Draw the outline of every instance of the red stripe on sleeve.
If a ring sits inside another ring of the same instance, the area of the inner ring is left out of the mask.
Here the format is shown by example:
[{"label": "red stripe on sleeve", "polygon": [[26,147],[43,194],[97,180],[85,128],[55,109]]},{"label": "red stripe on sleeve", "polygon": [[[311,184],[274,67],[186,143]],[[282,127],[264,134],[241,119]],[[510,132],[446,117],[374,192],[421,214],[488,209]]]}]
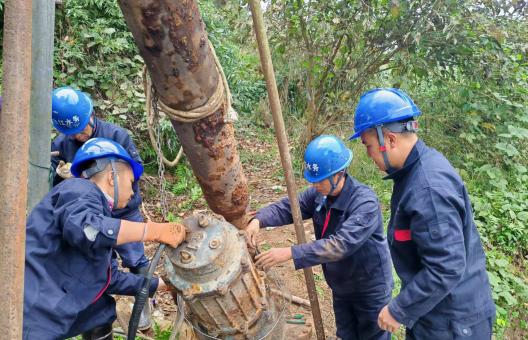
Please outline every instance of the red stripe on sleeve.
[{"label": "red stripe on sleeve", "polygon": [[410,229],[406,229],[404,230],[395,230],[394,232],[394,236],[395,240],[400,241],[408,241],[412,240],[411,234],[411,230]]}]

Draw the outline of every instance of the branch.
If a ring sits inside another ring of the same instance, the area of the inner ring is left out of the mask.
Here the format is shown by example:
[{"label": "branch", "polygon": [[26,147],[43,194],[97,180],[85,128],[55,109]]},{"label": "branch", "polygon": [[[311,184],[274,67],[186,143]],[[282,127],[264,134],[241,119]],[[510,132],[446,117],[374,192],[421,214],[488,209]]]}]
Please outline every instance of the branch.
[{"label": "branch", "polygon": [[343,33],[334,43],[333,51],[331,56],[327,63],[327,66],[320,80],[319,84],[319,88],[321,88],[326,80],[327,77],[331,70],[333,69],[334,65],[335,58],[341,46],[343,39],[345,35]]}]

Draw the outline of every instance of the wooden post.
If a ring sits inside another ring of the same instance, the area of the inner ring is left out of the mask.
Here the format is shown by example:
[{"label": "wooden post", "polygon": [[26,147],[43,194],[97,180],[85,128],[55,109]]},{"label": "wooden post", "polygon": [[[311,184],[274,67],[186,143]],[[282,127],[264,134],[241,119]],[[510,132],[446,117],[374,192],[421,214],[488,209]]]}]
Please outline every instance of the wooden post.
[{"label": "wooden post", "polygon": [[[306,243],[306,237],[303,226],[302,219],[291,161],[288,144],[278,91],[274,73],[272,61],[259,0],[249,0],[252,14],[255,33],[259,51],[262,68],[267,87],[269,101],[273,117],[274,124],[282,165],[284,170],[288,193],[296,234],[298,244]],[[304,268],[304,274],[316,330],[317,340],[325,340],[324,329],[312,270],[310,266],[309,268]]]}]

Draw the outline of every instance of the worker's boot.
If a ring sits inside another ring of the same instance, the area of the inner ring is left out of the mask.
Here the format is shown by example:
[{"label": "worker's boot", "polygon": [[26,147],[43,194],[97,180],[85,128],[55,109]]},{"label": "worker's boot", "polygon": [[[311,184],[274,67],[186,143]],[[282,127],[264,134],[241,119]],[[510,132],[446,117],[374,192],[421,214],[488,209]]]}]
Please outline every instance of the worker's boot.
[{"label": "worker's boot", "polygon": [[[150,300],[148,297],[141,312],[141,313],[138,325],[138,330],[142,330],[141,331],[149,329],[151,326],[151,313]],[[148,272],[149,267],[148,265],[143,267],[132,270],[133,273],[140,274],[144,277],[146,277]]]},{"label": "worker's boot", "polygon": [[102,326],[94,328],[86,332],[82,333],[82,339],[85,340],[112,340],[113,338],[112,324],[107,324]]}]

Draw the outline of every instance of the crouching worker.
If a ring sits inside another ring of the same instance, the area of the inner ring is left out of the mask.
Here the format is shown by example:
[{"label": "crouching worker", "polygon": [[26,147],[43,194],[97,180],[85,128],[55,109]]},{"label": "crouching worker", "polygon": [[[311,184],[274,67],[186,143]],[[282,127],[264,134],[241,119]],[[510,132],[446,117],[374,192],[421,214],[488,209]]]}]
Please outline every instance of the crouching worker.
[{"label": "crouching worker", "polygon": [[[303,219],[312,218],[315,231],[316,241],[285,248],[274,248],[256,256],[256,265],[265,269],[293,258],[295,269],[298,269],[321,264],[326,280],[333,292],[333,303],[338,337],[344,340],[355,339],[390,339],[390,334],[380,329],[377,324],[377,317],[380,310],[389,302],[392,288],[392,278],[390,257],[387,242],[384,236],[381,213],[377,197],[373,191],[346,173],[346,169],[352,161],[352,152],[335,136],[320,136],[312,141],[307,147],[304,157],[305,163],[304,178],[313,185],[298,196]],[[289,200],[285,198],[280,201],[258,211],[246,229],[250,246],[255,246],[258,228],[291,224],[293,220]]]},{"label": "crouching worker", "polygon": [[[86,141],[92,138],[108,138],[120,144],[135,161],[141,164],[142,161],[135,145],[125,129],[97,118],[92,100],[88,94],[68,87],[59,87],[52,92],[52,121],[55,128],[60,133],[51,143],[51,152],[59,152],[58,156],[51,157],[51,167],[57,173],[53,179],[53,186],[57,185],[66,179],[73,177],[70,170],[71,164],[77,152]],[[144,253],[143,242],[134,242],[120,245],[114,249],[122,261],[122,266],[130,269],[131,273],[147,275],[149,262]],[[111,217],[138,222],[145,222],[139,209],[142,201],[139,184],[136,180],[133,185],[134,194],[126,206],[120,209],[113,209]],[[150,328],[151,324],[150,311],[150,304],[146,302],[139,321],[138,329],[143,330]]]},{"label": "crouching worker", "polygon": [[[118,143],[102,138],[96,138],[86,142],[78,151],[72,163],[71,172],[76,178],[65,181],[51,190],[33,210],[28,218],[26,237],[26,248],[23,335],[25,339],[62,339],[82,334],[84,339],[112,339],[111,324],[116,318],[115,302],[110,294],[135,295],[140,289],[143,279],[140,275],[117,271],[117,261],[112,260],[112,247],[131,242],[155,241],[177,247],[185,237],[185,228],[179,223],[134,222],[112,218],[112,210],[125,207],[133,195],[133,183],[139,179],[144,169]],[[150,295],[165,285],[161,279],[153,278],[150,285]]]}]

